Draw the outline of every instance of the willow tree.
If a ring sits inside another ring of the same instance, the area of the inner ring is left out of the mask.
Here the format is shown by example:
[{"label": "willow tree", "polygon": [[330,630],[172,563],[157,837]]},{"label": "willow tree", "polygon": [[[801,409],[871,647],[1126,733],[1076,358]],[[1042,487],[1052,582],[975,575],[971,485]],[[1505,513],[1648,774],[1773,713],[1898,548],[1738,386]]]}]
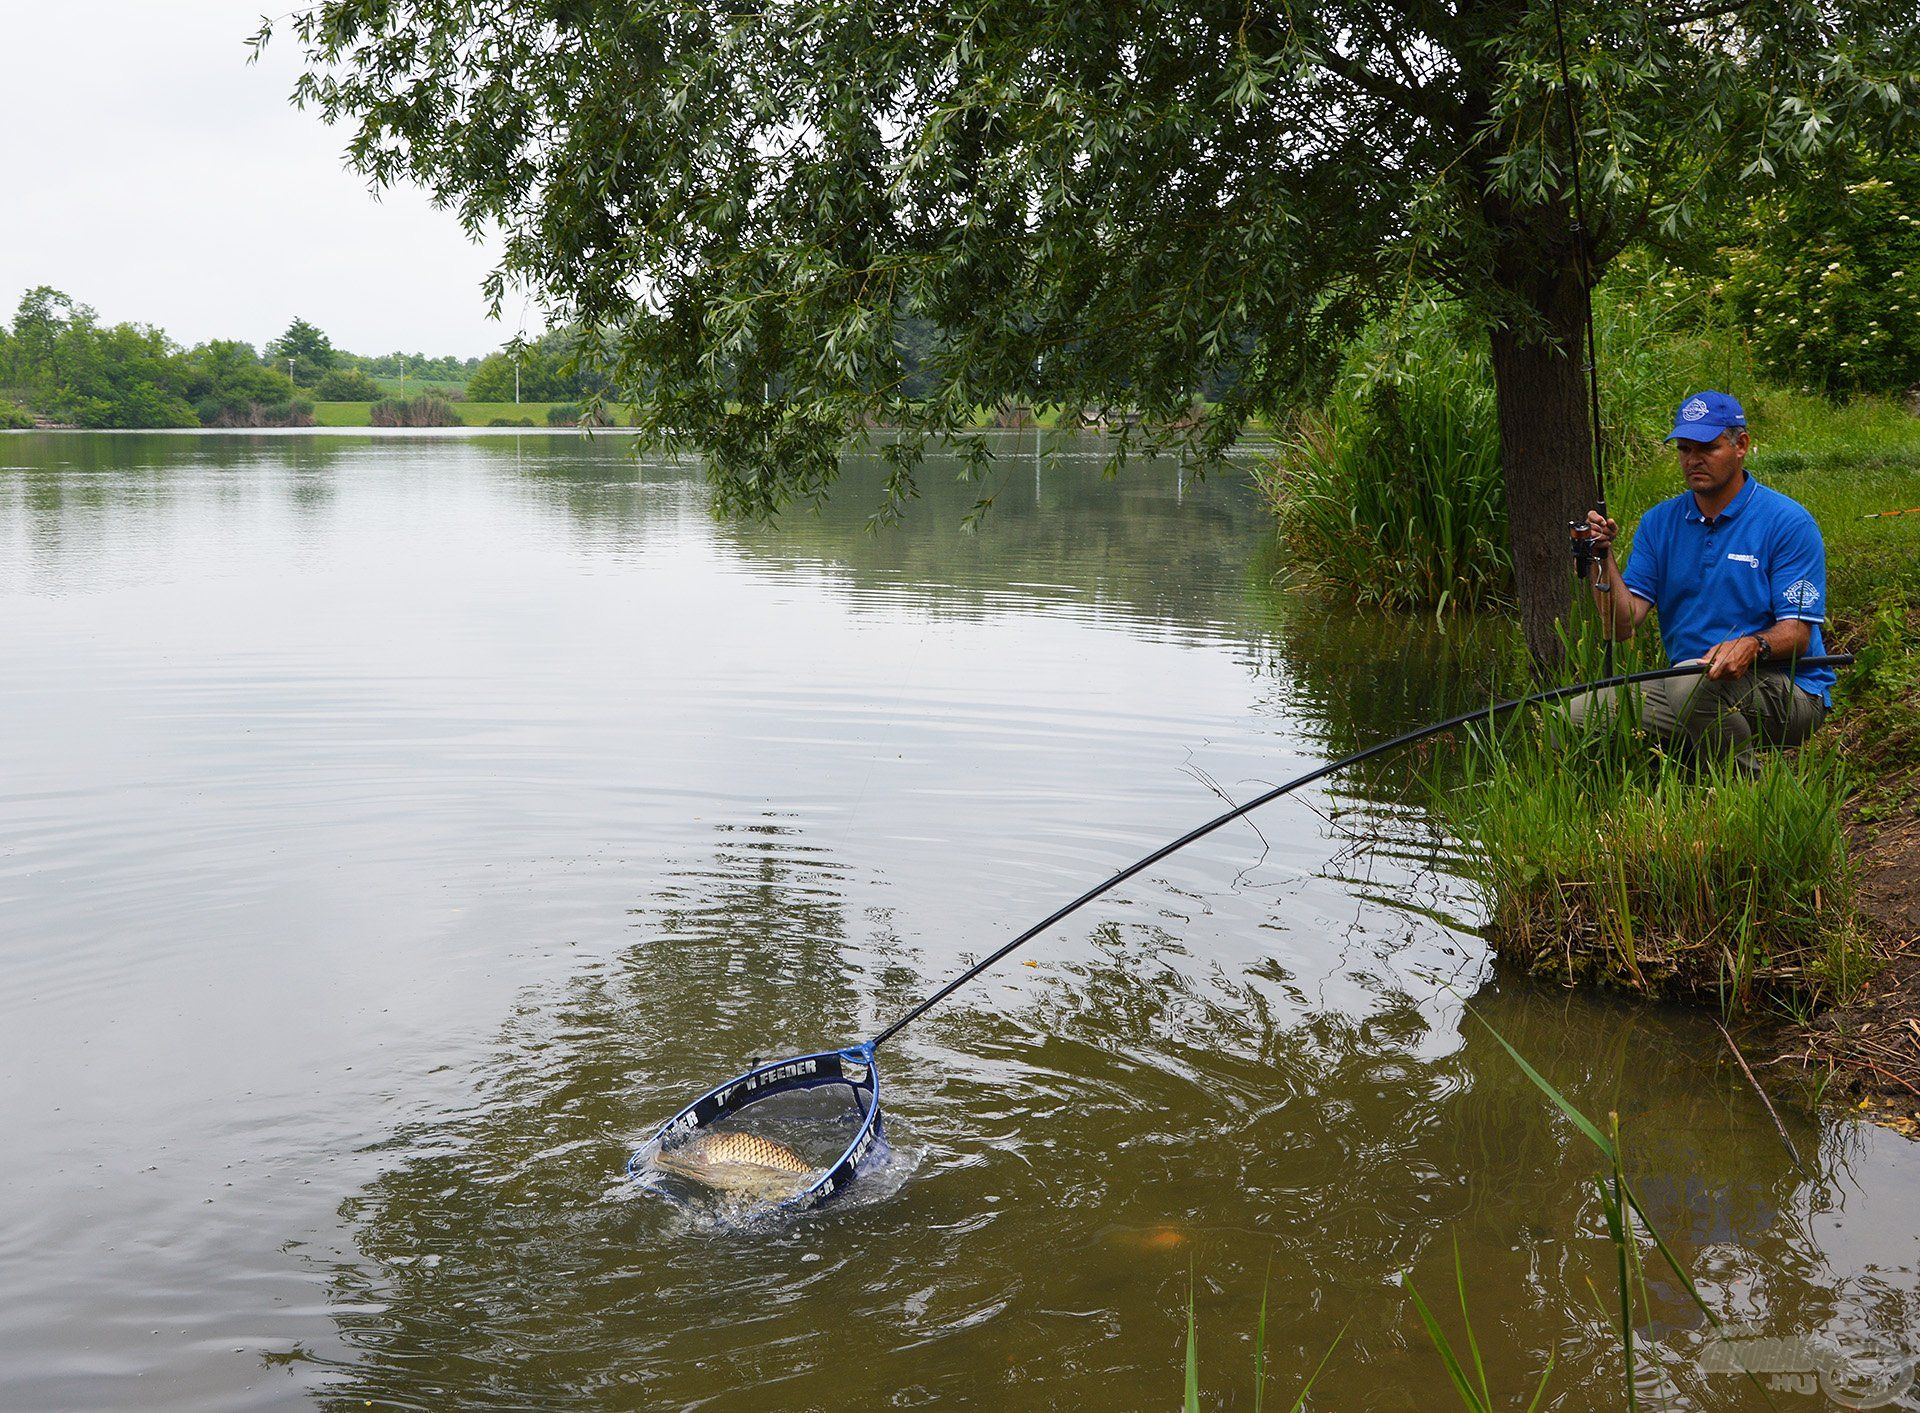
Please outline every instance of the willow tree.
[{"label": "willow tree", "polygon": [[[1441,289],[1473,311],[1491,342],[1517,584],[1529,641],[1544,653],[1568,598],[1563,526],[1595,498],[1579,347],[1583,286],[1629,245],[1681,241],[1717,211],[1845,141],[1901,137],[1920,100],[1914,1],[1568,0],[1565,39],[1584,129],[1587,231],[1577,235],[1554,11],[1542,0],[1245,3],[765,0],[327,0],[288,21],[308,60],[296,97],[351,129],[349,161],[379,185],[410,179],[505,244],[490,294],[521,284],[561,317],[597,331],[644,436],[688,442],[705,452],[722,509],[760,515],[827,493],[845,439],[885,424],[889,507],[907,494],[930,437],[954,437],[970,470],[990,454],[967,430],[982,404],[1122,407],[1140,415],[1139,438],[1203,464],[1220,457],[1251,414],[1285,412],[1359,323],[1414,290]],[[1200,388],[1215,393],[1207,419],[1188,415]]]}]

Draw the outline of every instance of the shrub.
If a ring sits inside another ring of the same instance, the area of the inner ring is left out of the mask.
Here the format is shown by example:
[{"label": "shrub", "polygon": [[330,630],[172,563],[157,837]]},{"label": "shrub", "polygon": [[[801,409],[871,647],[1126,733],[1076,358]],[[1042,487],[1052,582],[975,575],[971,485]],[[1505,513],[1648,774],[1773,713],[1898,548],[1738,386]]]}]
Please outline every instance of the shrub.
[{"label": "shrub", "polygon": [[[515,358],[511,353],[497,352],[484,358],[467,383],[466,390],[469,400],[483,402],[514,402],[516,393]],[[562,383],[549,363],[528,350],[520,361],[518,387],[519,396],[526,401],[543,401],[564,395]]]},{"label": "shrub", "polygon": [[0,429],[15,430],[32,428],[35,424],[35,417],[26,409],[6,400],[0,400]]},{"label": "shrub", "polygon": [[295,384],[280,370],[262,364],[251,346],[240,341],[214,340],[193,349],[181,358],[187,375],[184,392],[201,424],[214,427],[246,427],[312,425],[311,404],[298,396]]},{"label": "shrub", "polygon": [[1595,296],[1595,316],[1602,381],[1602,425],[1610,470],[1635,460],[1671,458],[1662,441],[1682,397],[1709,386],[1740,395],[1752,415],[1755,383],[1752,350],[1723,297],[1710,280],[1688,274],[1640,251],[1620,258]]},{"label": "shrub", "polygon": [[502,417],[491,418],[487,425],[491,427],[512,427],[533,428],[537,424],[530,418]]},{"label": "shrub", "polygon": [[314,425],[313,403],[304,399],[295,398],[271,402],[210,401],[195,408],[203,426],[216,428],[304,427]]},{"label": "shrub", "polygon": [[377,427],[437,427],[462,425],[450,403],[440,398],[424,395],[410,400],[390,399],[376,403],[370,410],[370,424]]},{"label": "shrub", "polygon": [[173,390],[149,381],[129,379],[97,395],[66,388],[58,388],[48,397],[47,410],[57,420],[90,429],[186,428],[200,425],[193,408]]},{"label": "shrub", "polygon": [[1300,415],[1275,460],[1255,472],[1274,507],[1293,565],[1364,602],[1397,609],[1470,610],[1505,599],[1511,578],[1493,387],[1483,339],[1447,307],[1426,303],[1396,323],[1370,329],[1349,353],[1334,394],[1322,410]]},{"label": "shrub", "polygon": [[1920,215],[1920,158],[1862,159],[1849,182],[1835,191],[1822,186],[1800,188],[1757,205],[1749,221],[1747,244],[1728,251],[1730,298],[1749,329],[1762,367],[1782,380],[1831,394],[1899,390],[1920,382]]},{"label": "shrub", "polygon": [[552,406],[547,412],[546,419],[549,426],[576,426],[605,427],[613,425],[613,420],[604,409],[597,407],[588,408],[578,403],[569,402]]},{"label": "shrub", "polygon": [[320,378],[314,389],[315,396],[319,401],[336,402],[379,401],[383,396],[381,387],[372,377],[359,369],[335,368]]}]

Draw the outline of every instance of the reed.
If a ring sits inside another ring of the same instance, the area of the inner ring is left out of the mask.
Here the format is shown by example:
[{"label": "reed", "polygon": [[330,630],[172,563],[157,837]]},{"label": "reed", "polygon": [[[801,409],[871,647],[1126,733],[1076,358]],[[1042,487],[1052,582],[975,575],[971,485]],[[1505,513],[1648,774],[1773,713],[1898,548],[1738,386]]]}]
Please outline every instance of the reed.
[{"label": "reed", "polygon": [[[1468,1004],[1467,1011],[1493,1037],[1526,1077],[1598,1151],[1606,1166],[1594,1179],[1614,1251],[1624,1404],[1630,1412],[1638,1407],[1635,1355],[1636,1309],[1645,1314],[1653,1309],[1647,1295],[1642,1247],[1649,1244],[1691,1303],[1715,1332],[1724,1329],[1723,1322],[1702,1296],[1693,1278],[1648,1216],[1627,1175],[1617,1113],[1610,1114],[1604,1131],[1549,1081],[1499,1032]],[[1743,1375],[1770,1407],[1774,1402],[1752,1372]],[[1463,1280],[1461,1284],[1462,1315],[1466,1314]],[[1478,1389],[1485,1394],[1484,1372]],[[1456,1273],[1460,1269],[1456,1245]],[[1438,1330],[1430,1329],[1430,1340]]]},{"label": "reed", "polygon": [[1460,867],[1487,912],[1491,942],[1499,955],[1530,973],[1718,1005],[1728,1015],[1763,1002],[1797,1018],[1852,993],[1871,971],[1871,954],[1859,918],[1841,813],[1848,782],[1836,752],[1817,746],[1767,760],[1751,777],[1720,761],[1684,762],[1651,748],[1624,712],[1581,733],[1554,715],[1475,735],[1449,785],[1435,787],[1436,812],[1461,844]]},{"label": "reed", "polygon": [[[1655,1256],[1707,1325],[1717,1332],[1726,1327],[1647,1212],[1629,1177],[1617,1114],[1609,1114],[1604,1128],[1577,1107],[1468,1002],[1466,1013],[1488,1032],[1538,1090],[1594,1148],[1603,1165],[1592,1179],[1612,1251],[1616,1291],[1611,1330],[1618,1340],[1623,1406],[1632,1413],[1640,1404],[1636,1332],[1653,1310],[1646,1283],[1646,1261]],[[1471,1413],[1490,1413],[1497,1407],[1516,1406],[1518,1400],[1497,1396],[1489,1380],[1468,1303],[1464,1265],[1456,1238],[1452,1255],[1462,1341],[1457,1346],[1409,1275],[1401,1283],[1461,1407]],[[1198,1341],[1192,1279],[1190,1274],[1182,1408],[1190,1413],[1200,1410]],[[1255,1337],[1254,1413],[1262,1410],[1266,1372],[1266,1289],[1264,1284]],[[1301,1413],[1312,1388],[1351,1327],[1343,1326],[1290,1405],[1289,1413]],[[1524,1406],[1528,1413],[1543,1406],[1557,1360],[1551,1355]],[[1774,1402],[1752,1371],[1742,1371],[1752,1388],[1770,1407]]]},{"label": "reed", "polygon": [[[1190,1271],[1188,1314],[1185,1354],[1184,1387],[1182,1406],[1186,1413],[1200,1413],[1198,1345],[1192,1276]],[[1261,1413],[1268,1374],[1266,1353],[1267,1286],[1263,1283],[1262,1297],[1257,1318],[1253,1364],[1254,1368],[1253,1413]],[[1343,1327],[1305,1380],[1287,1413],[1301,1413],[1315,1383],[1345,1336],[1347,1327]]]},{"label": "reed", "polygon": [[1423,306],[1400,324],[1371,330],[1352,351],[1338,389],[1322,409],[1299,415],[1275,458],[1256,466],[1255,477],[1275,511],[1290,567],[1298,575],[1351,594],[1362,604],[1445,613],[1494,606],[1510,597],[1511,571],[1491,375],[1484,356],[1467,351],[1483,344],[1458,328],[1458,318],[1435,306]]},{"label": "reed", "polygon": [[[1492,1413],[1497,1404],[1488,1381],[1477,1338],[1474,1333],[1466,1296],[1464,1270],[1456,1238],[1453,1248],[1455,1283],[1471,1370],[1460,1357],[1431,1309],[1409,1276],[1403,1283],[1430,1342],[1441,1359],[1450,1384],[1463,1407],[1471,1413]],[[1555,1365],[1554,1359],[1550,1357],[1526,1409],[1528,1413],[1540,1407]]]}]

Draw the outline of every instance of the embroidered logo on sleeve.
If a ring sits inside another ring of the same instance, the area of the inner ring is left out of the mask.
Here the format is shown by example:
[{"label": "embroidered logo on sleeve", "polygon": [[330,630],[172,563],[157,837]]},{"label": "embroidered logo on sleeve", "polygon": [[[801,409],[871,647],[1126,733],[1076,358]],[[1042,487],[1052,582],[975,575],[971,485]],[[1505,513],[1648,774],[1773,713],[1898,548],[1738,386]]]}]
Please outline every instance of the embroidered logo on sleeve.
[{"label": "embroidered logo on sleeve", "polygon": [[1737,552],[1731,552],[1726,556],[1728,560],[1741,562],[1757,569],[1760,563],[1757,555]]},{"label": "embroidered logo on sleeve", "polygon": [[1783,599],[1792,607],[1803,610],[1811,608],[1821,597],[1820,591],[1811,580],[1801,579],[1788,586],[1782,593]]}]

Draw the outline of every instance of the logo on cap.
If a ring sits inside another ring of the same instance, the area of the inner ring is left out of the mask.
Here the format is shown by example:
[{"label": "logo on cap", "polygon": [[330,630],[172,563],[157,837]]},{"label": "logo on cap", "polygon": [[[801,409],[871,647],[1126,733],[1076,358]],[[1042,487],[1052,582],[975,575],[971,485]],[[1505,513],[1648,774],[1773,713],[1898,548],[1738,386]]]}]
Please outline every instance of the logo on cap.
[{"label": "logo on cap", "polygon": [[1696,397],[1685,404],[1681,411],[1681,415],[1684,420],[1690,422],[1698,422],[1708,414],[1709,409],[1704,400]]}]

